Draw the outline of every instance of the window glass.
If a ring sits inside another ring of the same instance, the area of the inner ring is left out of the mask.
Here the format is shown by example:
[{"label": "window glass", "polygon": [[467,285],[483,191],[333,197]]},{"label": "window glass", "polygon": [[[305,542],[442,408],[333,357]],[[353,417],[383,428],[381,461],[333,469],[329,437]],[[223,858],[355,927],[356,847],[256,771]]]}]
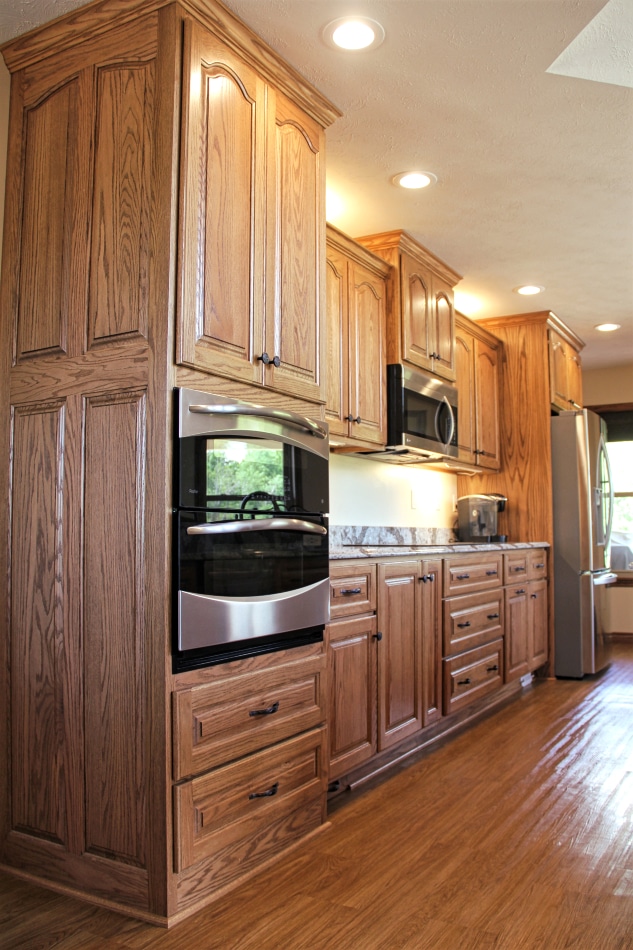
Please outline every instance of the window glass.
[{"label": "window glass", "polygon": [[633,570],[633,441],[609,442],[607,446],[612,474],[612,480],[614,492],[614,508],[611,541],[611,568],[618,571]]}]

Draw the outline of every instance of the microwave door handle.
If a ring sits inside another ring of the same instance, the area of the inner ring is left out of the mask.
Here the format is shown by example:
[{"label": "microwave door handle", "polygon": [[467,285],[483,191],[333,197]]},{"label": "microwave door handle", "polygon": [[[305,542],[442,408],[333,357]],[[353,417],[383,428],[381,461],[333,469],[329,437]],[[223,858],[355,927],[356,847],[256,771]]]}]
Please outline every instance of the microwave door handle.
[{"label": "microwave door handle", "polygon": [[[453,439],[455,428],[455,422],[453,410],[446,396],[442,396],[442,400],[437,407],[435,417],[435,431],[437,440],[444,445],[449,445]],[[445,406],[448,411],[450,423],[448,436],[445,441],[440,430],[439,420],[441,411]]]},{"label": "microwave door handle", "polygon": [[206,414],[243,415],[268,418],[295,426],[319,438],[323,439],[327,437],[327,430],[315,422],[289,411],[259,406],[249,406],[214,404],[193,404],[189,406],[189,412]]},{"label": "microwave door handle", "polygon": [[186,529],[187,535],[205,535],[238,533],[251,531],[272,530],[287,530],[320,535],[327,535],[327,527],[299,519],[291,518],[276,518],[247,521],[238,521],[211,523],[190,526]]}]

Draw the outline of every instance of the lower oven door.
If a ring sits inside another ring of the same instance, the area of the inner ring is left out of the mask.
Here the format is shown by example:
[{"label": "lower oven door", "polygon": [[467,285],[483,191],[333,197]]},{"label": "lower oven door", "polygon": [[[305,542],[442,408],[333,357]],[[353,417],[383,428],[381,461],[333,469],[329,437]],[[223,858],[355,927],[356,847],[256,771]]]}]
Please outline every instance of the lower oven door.
[{"label": "lower oven door", "polygon": [[275,512],[270,516],[216,522],[214,512],[179,510],[176,514],[177,550],[176,554],[177,650],[182,651],[216,648],[238,649],[246,642],[324,625],[329,618],[328,539],[327,519],[320,515],[309,516]]}]

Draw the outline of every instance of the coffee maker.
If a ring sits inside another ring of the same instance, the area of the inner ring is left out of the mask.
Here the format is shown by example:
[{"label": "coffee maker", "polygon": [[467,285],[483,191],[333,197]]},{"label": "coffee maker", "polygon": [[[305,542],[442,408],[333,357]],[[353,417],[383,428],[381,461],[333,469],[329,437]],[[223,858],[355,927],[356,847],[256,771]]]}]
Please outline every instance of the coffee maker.
[{"label": "coffee maker", "polygon": [[494,493],[488,494],[476,494],[464,496],[458,499],[458,540],[465,542],[477,543],[500,542],[507,541],[507,536],[498,533],[498,513],[504,511],[507,499],[504,495]]}]

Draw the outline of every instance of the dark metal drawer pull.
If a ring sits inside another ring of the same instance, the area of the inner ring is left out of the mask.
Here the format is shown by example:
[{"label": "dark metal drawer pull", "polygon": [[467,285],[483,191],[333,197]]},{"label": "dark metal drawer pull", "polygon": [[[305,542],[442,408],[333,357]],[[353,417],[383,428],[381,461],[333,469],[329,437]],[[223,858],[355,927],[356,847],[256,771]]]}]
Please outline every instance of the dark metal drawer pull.
[{"label": "dark metal drawer pull", "polygon": [[471,622],[470,621],[466,621],[466,622],[459,623],[457,624],[458,628],[466,628],[471,626]]},{"label": "dark metal drawer pull", "polygon": [[524,594],[526,593],[525,589],[517,589],[515,592],[515,594]]},{"label": "dark metal drawer pull", "polygon": [[532,593],[531,596],[532,599],[537,599],[538,595],[536,593]]},{"label": "dark metal drawer pull", "polygon": [[456,579],[459,580],[468,579],[470,578],[470,574],[466,573],[464,574],[460,574],[456,575]]},{"label": "dark metal drawer pull", "polygon": [[279,787],[279,783],[277,782],[271,786],[271,788],[263,792],[254,792],[249,794],[249,800],[267,797],[271,797],[276,795]]},{"label": "dark metal drawer pull", "polygon": [[486,571],[486,573],[487,576],[496,576],[498,573],[498,571],[496,570],[490,570]]},{"label": "dark metal drawer pull", "polygon": [[271,715],[277,712],[279,708],[279,702],[277,701],[267,708],[263,709],[258,709],[249,711],[249,715],[250,717]]},{"label": "dark metal drawer pull", "polygon": [[361,593],[361,587],[355,587],[357,588],[340,589],[340,594],[344,596],[356,595]]},{"label": "dark metal drawer pull", "polygon": [[500,617],[499,613],[493,613],[487,615],[487,619],[497,619]]},{"label": "dark metal drawer pull", "polygon": [[539,563],[535,564],[535,566],[536,569],[543,569],[545,566],[545,564],[543,563]]},{"label": "dark metal drawer pull", "polygon": [[469,685],[471,682],[470,678],[466,678],[466,679],[458,681],[457,680],[457,685]]},{"label": "dark metal drawer pull", "polygon": [[494,665],[492,666],[487,668],[487,672],[497,672],[499,668],[498,665]]},{"label": "dark metal drawer pull", "polygon": [[525,566],[516,566],[511,568],[512,572],[516,573],[523,572],[526,570]]}]

